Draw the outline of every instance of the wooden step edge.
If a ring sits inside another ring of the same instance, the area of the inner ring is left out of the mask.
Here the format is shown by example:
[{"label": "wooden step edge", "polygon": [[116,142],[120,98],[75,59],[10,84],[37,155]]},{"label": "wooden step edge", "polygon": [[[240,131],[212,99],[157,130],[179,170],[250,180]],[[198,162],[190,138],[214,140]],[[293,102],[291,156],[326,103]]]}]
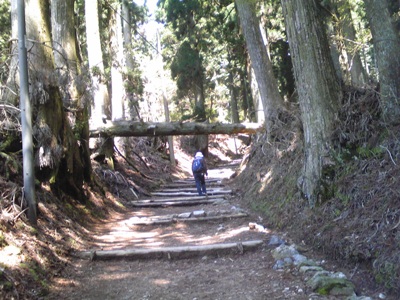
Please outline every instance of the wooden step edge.
[{"label": "wooden step edge", "polygon": [[153,198],[136,200],[132,200],[132,202],[137,203],[145,203],[156,202],[175,201],[194,201],[206,199],[210,199],[223,198],[223,196],[221,195],[216,195],[200,196],[196,195],[198,196],[182,197],[173,197],[157,198]]},{"label": "wooden step edge", "polygon": [[[158,193],[164,193],[168,194],[181,193],[190,193],[197,194],[197,189],[194,185],[193,187],[189,187],[176,189],[172,188],[173,189],[159,189],[156,191],[151,194]],[[223,193],[232,193],[232,190],[221,187],[220,188],[212,187],[207,186],[207,192],[210,194],[222,192]]]},{"label": "wooden step edge", "polygon": [[[194,192],[155,192],[150,194],[152,195],[150,196],[164,196],[162,197],[169,196],[194,196],[198,193]],[[210,195],[221,195],[232,194],[232,191],[230,190],[218,190],[214,191],[212,189],[209,193],[208,191],[206,192]]]},{"label": "wooden step edge", "polygon": [[235,214],[223,214],[215,216],[194,217],[184,218],[170,218],[150,220],[146,221],[146,220],[134,222],[130,222],[126,224],[128,227],[134,225],[158,225],[175,223],[184,222],[190,222],[207,221],[220,220],[224,220],[232,218],[237,218],[246,217],[249,215],[245,213],[237,213]]},{"label": "wooden step edge", "polygon": [[83,251],[74,253],[74,256],[85,259],[96,260],[125,259],[138,259],[161,258],[166,258],[170,259],[175,258],[185,258],[202,255],[211,254],[220,254],[226,251],[233,251],[242,254],[246,251],[257,248],[263,244],[264,240],[253,240],[247,241],[226,243],[203,245],[195,245],[171,247],[153,248],[148,249],[142,248],[111,250],[103,250]]},{"label": "wooden step edge", "polygon": [[224,201],[224,199],[222,198],[217,198],[213,199],[209,199],[211,200],[206,199],[194,201],[193,200],[185,201],[162,201],[154,202],[142,203],[138,203],[135,201],[131,201],[130,204],[131,205],[135,207],[152,207],[173,206],[191,206],[203,204],[210,204],[217,203],[220,201]]}]

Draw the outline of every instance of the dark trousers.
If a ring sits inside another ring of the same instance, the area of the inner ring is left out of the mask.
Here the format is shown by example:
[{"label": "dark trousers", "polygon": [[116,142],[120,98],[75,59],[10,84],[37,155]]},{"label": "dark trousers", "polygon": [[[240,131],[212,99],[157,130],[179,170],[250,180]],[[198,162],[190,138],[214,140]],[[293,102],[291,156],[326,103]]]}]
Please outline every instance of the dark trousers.
[{"label": "dark trousers", "polygon": [[196,184],[197,191],[199,195],[207,194],[206,193],[205,177],[204,174],[200,173],[193,173]]}]

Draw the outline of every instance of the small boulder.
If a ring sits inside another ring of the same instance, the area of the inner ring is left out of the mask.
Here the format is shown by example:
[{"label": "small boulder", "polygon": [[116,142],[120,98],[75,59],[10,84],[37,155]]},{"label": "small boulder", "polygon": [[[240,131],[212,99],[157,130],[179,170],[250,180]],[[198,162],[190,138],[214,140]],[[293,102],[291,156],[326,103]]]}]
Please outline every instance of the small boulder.
[{"label": "small boulder", "polygon": [[353,283],[339,274],[333,274],[326,271],[317,272],[311,279],[307,281],[307,285],[315,292],[321,295],[344,296],[353,296],[355,292],[354,291],[355,287]]},{"label": "small boulder", "polygon": [[280,246],[272,250],[272,256],[273,256],[275,260],[283,259],[287,257],[293,257],[295,254],[299,254],[297,250],[293,247],[295,246],[280,245]]},{"label": "small boulder", "polygon": [[276,235],[272,235],[268,244],[268,245],[273,246],[279,246],[285,243],[285,241],[280,238]]}]

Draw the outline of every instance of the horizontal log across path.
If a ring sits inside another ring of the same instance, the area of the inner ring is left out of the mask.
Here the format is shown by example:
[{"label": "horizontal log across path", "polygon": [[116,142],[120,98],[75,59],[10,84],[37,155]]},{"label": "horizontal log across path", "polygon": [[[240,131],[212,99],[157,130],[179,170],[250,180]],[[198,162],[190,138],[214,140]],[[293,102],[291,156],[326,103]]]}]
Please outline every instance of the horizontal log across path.
[{"label": "horizontal log across path", "polygon": [[183,122],[149,122],[127,121],[109,121],[108,119],[104,125],[90,128],[90,137],[109,137],[150,136],[162,136],[185,135],[225,134],[237,134],[242,133],[253,134],[264,129],[260,124],[254,123],[227,124],[223,123],[211,123]]}]

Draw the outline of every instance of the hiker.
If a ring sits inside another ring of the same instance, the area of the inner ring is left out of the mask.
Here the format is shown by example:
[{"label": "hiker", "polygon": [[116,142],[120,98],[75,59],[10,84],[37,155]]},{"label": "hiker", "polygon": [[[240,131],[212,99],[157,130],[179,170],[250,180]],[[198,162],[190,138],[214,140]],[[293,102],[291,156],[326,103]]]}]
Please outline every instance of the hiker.
[{"label": "hiker", "polygon": [[192,170],[194,178],[196,183],[196,187],[199,195],[201,196],[203,195],[207,195],[205,181],[205,175],[208,176],[207,167],[205,159],[202,153],[200,151],[195,154],[195,155],[194,159],[192,163]]}]

